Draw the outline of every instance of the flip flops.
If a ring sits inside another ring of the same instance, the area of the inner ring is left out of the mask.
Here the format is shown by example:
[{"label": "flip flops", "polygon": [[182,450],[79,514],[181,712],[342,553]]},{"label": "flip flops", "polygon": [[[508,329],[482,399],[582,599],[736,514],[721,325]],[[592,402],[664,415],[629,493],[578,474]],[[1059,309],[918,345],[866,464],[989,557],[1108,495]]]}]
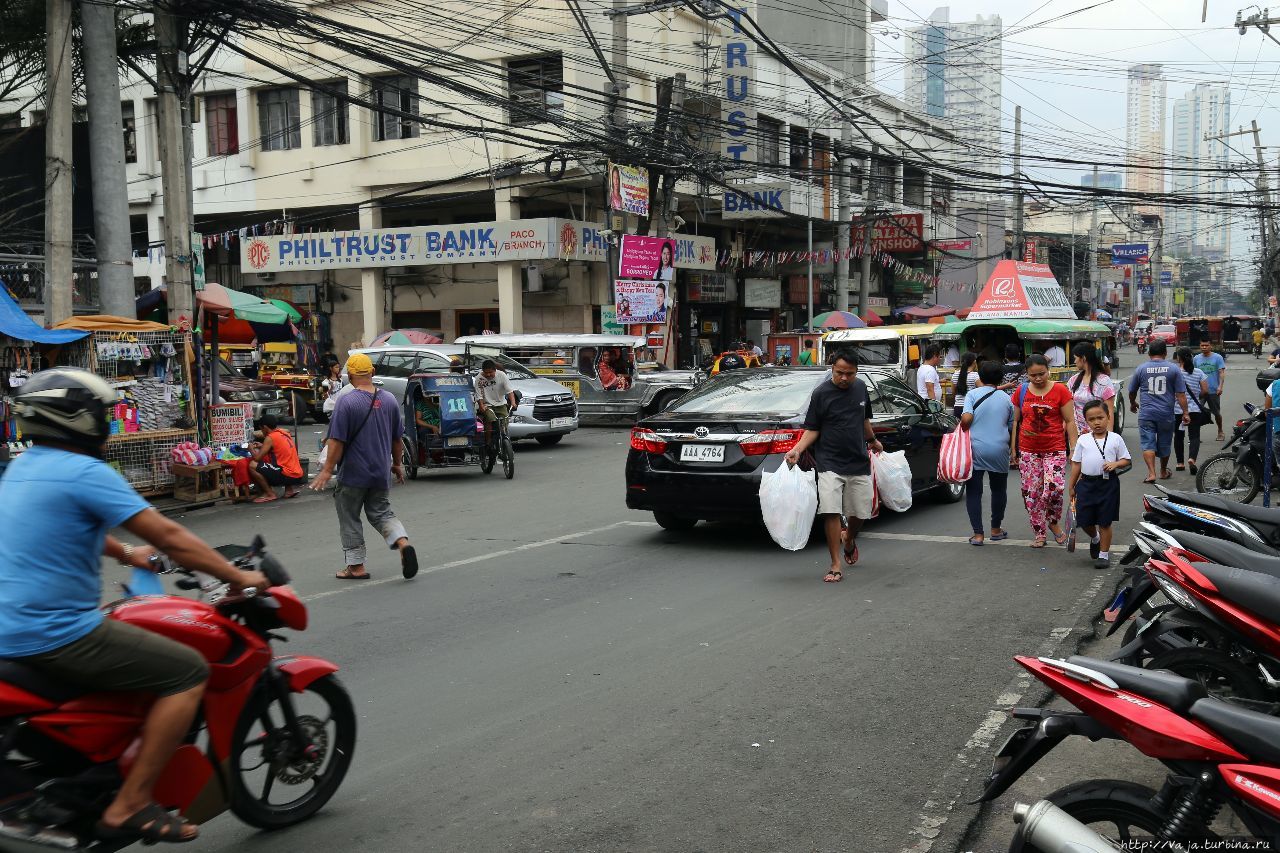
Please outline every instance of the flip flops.
[{"label": "flip flops", "polygon": [[151,803],[128,818],[118,827],[107,826],[100,821],[95,825],[95,834],[99,839],[108,840],[132,839],[141,841],[145,844],[154,844],[158,842],[185,843],[198,839],[198,834],[186,835],[184,831],[190,824],[179,815],[169,812],[157,803]]},{"label": "flip flops", "polygon": [[1001,541],[1005,540],[1009,538],[1009,533],[1005,531],[999,534],[992,534],[986,538],[990,541]]},{"label": "flip flops", "polygon": [[371,575],[367,571],[363,573],[355,573],[350,570],[350,566],[342,571],[335,574],[335,578],[343,580],[365,580],[370,579]]},{"label": "flip flops", "polygon": [[985,541],[984,539],[975,536],[968,539],[968,543],[973,546],[983,546]]},{"label": "flip flops", "polygon": [[843,573],[840,571],[829,571],[823,580],[828,583],[837,583],[843,580]]},{"label": "flip flops", "polygon": [[400,551],[403,577],[407,580],[416,576],[419,568],[415,550],[412,545],[406,544]]}]

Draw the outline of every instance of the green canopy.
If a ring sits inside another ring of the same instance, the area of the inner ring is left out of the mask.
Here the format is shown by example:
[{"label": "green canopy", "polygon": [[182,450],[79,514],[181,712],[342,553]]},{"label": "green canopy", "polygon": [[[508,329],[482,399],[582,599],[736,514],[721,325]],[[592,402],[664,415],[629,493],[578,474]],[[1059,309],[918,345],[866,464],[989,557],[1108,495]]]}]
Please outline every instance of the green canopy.
[{"label": "green canopy", "polygon": [[275,306],[285,312],[290,320],[294,322],[299,322],[302,318],[301,313],[295,308],[287,302],[277,299],[269,299],[269,303]]}]

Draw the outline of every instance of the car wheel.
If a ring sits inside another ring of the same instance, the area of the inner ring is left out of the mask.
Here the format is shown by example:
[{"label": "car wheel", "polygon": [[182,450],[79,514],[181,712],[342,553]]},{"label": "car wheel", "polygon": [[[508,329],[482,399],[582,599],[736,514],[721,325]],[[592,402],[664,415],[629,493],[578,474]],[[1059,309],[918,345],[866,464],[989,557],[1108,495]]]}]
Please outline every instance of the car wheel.
[{"label": "car wheel", "polygon": [[556,434],[554,435],[542,435],[536,436],[537,443],[543,446],[553,446],[559,443],[564,438],[563,434]]},{"label": "car wheel", "polygon": [[686,392],[681,391],[667,391],[657,396],[648,409],[648,414],[655,414],[663,412],[668,408]]},{"label": "car wheel", "polygon": [[698,523],[698,519],[689,517],[676,515],[668,512],[660,512],[654,511],[654,518],[658,525],[666,530],[673,531],[686,531],[691,529]]},{"label": "car wheel", "polygon": [[933,489],[933,495],[935,499],[942,503],[955,503],[959,501],[963,498],[965,485],[962,483],[958,484],[942,483]]}]

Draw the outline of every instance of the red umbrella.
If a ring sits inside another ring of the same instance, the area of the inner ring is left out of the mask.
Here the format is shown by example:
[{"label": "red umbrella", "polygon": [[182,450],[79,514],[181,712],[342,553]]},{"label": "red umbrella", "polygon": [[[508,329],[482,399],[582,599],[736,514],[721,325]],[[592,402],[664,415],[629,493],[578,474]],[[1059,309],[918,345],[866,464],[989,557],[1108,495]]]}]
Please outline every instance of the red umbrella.
[{"label": "red umbrella", "polygon": [[879,315],[873,312],[868,311],[862,318],[868,327],[884,326],[884,319]]},{"label": "red umbrella", "polygon": [[957,310],[947,305],[935,305],[929,306],[923,305],[919,305],[900,310],[900,313],[907,317],[912,318],[928,319],[937,317],[941,317],[954,314]]},{"label": "red umbrella", "polygon": [[428,344],[439,344],[444,342],[441,338],[424,329],[416,328],[393,330],[381,334],[369,345],[375,347],[387,345]]}]

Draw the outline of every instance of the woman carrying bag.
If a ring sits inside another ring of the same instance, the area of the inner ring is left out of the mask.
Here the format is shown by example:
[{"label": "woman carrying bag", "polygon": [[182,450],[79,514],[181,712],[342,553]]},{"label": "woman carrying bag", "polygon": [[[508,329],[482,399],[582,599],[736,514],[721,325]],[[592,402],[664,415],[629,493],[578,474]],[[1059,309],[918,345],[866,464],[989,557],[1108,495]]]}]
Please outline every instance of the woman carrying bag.
[{"label": "woman carrying bag", "polygon": [[967,350],[960,358],[958,368],[953,375],[954,393],[955,398],[954,402],[953,413],[957,418],[961,417],[965,409],[966,396],[968,392],[978,387],[979,380],[978,369],[978,354]]},{"label": "woman carrying bag", "polygon": [[1084,418],[1083,411],[1086,405],[1093,400],[1099,400],[1104,404],[1108,417],[1108,430],[1114,430],[1115,400],[1117,393],[1116,388],[1100,358],[1094,345],[1087,342],[1082,342],[1071,347],[1077,373],[1067,381],[1067,388],[1073,395],[1077,435],[1083,435],[1091,431]]},{"label": "woman carrying bag", "polygon": [[[1181,347],[1174,352],[1174,359],[1184,372],[1187,392],[1187,401],[1190,418],[1190,424],[1183,425],[1180,417],[1175,420],[1174,448],[1176,459],[1176,471],[1183,471],[1188,466],[1192,475],[1197,473],[1197,459],[1201,441],[1201,428],[1210,421],[1210,417],[1202,409],[1200,402],[1206,398],[1209,392],[1207,377],[1205,373],[1194,365],[1194,354],[1189,347]],[[1184,467],[1184,433],[1187,438],[1185,444],[1187,453]]]},{"label": "woman carrying bag", "polygon": [[971,545],[982,546],[986,538],[982,521],[983,476],[986,476],[991,488],[991,541],[1000,541],[1009,538],[1002,525],[1007,504],[1008,467],[1014,420],[1013,406],[1008,395],[997,390],[1003,379],[1003,366],[997,362],[983,362],[977,371],[977,386],[967,390],[960,426],[969,433],[973,460],[972,477],[967,481],[966,504],[973,535],[968,541]]},{"label": "woman carrying bag", "polygon": [[1033,548],[1044,548],[1050,532],[1058,545],[1067,545],[1068,535],[1060,526],[1066,484],[1069,448],[1073,448],[1078,436],[1075,418],[1074,399],[1066,386],[1050,379],[1048,359],[1036,353],[1028,358],[1026,364],[1027,381],[1014,391],[1013,400],[1017,427],[1015,454],[1020,470],[1023,496],[1034,536]]}]

